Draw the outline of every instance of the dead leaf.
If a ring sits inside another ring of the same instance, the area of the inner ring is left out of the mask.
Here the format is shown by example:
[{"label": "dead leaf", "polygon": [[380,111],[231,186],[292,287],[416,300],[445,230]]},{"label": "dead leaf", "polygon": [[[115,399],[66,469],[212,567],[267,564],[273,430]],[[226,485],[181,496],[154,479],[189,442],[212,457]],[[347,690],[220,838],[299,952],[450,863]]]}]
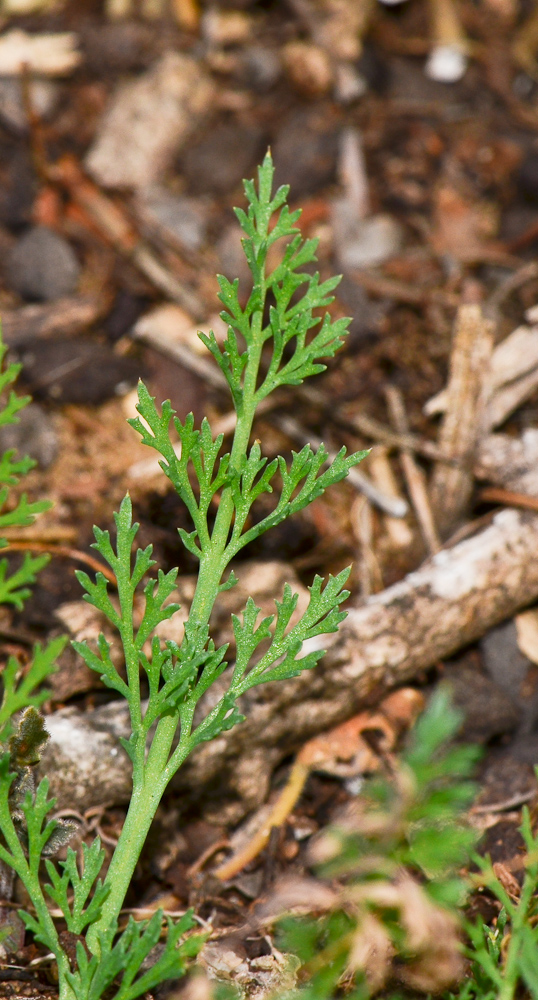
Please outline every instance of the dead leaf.
[{"label": "dead leaf", "polygon": [[284,878],[278,881],[267,899],[256,908],[256,922],[262,924],[270,924],[287,913],[323,913],[333,908],[338,902],[339,894],[325,883],[315,878],[293,876]]},{"label": "dead leaf", "polygon": [[372,993],[376,992],[382,988],[390,971],[391,961],[394,954],[394,948],[388,932],[379,919],[372,914],[368,913],[360,920],[355,932],[349,954],[349,970],[354,971],[363,970]]}]

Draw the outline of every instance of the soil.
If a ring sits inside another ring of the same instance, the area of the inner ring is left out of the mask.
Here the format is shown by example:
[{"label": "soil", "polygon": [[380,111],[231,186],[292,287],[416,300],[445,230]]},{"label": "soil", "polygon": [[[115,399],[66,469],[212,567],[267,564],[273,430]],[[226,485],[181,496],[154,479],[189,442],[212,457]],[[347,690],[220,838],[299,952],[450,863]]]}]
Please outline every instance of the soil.
[{"label": "soil", "polygon": [[[289,184],[291,206],[302,208],[301,233],[318,239],[321,278],[344,272],[331,313],[353,316],[345,346],[312,385],[316,393],[285,391],[279,410],[333,449],[380,447],[360,422],[365,416],[391,428],[385,390],[391,385],[401,392],[411,432],[435,445],[439,421],[424,414],[424,404],[446,386],[454,317],[461,301],[497,302],[496,341],[521,324],[538,299],[538,274],[530,269],[538,239],[538,92],[535,80],[516,59],[514,42],[526,12],[488,0],[463,0],[460,10],[473,52],[463,79],[448,84],[427,78],[424,65],[432,44],[426,6],[421,0],[376,9],[362,46],[345,61],[336,42],[316,45],[318,15],[331,5],[311,5],[311,24],[301,4],[279,0],[246,0],[195,8],[191,26],[165,9],[162,17],[147,20],[139,10],[119,21],[108,17],[101,2],[67,2],[54,11],[9,18],[9,25],[32,33],[74,31],[82,58],[71,74],[55,77],[41,97],[31,86],[44,80],[28,71],[14,94],[0,77],[0,299],[9,358],[22,364],[19,387],[34,399],[30,417],[0,443],[32,455],[38,463],[23,485],[32,498],[49,497],[55,505],[21,536],[49,549],[52,556],[22,613],[1,610],[1,654],[27,657],[30,646],[66,629],[58,610],[82,596],[73,570],[88,567],[72,553],[92,554],[93,524],[114,531],[113,512],[129,489],[140,526],[139,545],[153,544],[158,567],[192,576],[195,560],[181,547],[176,528],[189,526],[186,512],[160,472],[140,465],[150,457],[126,421],[134,414],[134,388],[141,377],[158,401],[169,398],[182,420],[189,411],[216,421],[231,411],[224,393],[142,332],[157,307],[172,302],[185,331],[214,322],[218,310],[216,272],[240,278],[243,297],[249,286],[232,207],[244,204],[241,179],[252,176],[268,145],[273,149],[277,182]],[[357,794],[356,776],[312,772],[296,807],[260,856],[229,884],[218,884],[210,869],[225,857],[233,826],[216,788],[186,806],[174,791],[164,798],[126,904],[139,909],[183,910],[190,904],[231,952],[247,963],[272,953],[269,937],[240,935],[247,916],[281,876],[307,872],[307,842]],[[464,739],[484,746],[479,805],[494,804],[484,823],[496,861],[509,864],[517,850],[518,807],[510,802],[534,795],[538,724],[537,667],[519,648],[515,624],[509,623],[416,682],[426,695],[448,676],[465,715]],[[260,568],[279,559],[301,585],[351,564],[350,588],[354,602],[381,591],[418,567],[428,554],[414,514],[408,513],[403,543],[382,513],[345,482],[250,547],[243,556]],[[170,50],[195,61],[212,92],[155,167],[150,182],[105,185],[91,158],[109,110],[126,81],[143,80]],[[112,696],[71,652],[64,653],[45,712],[72,705],[84,712],[107,703]],[[54,996],[50,965],[29,965],[42,952],[21,936],[15,958],[0,964],[1,996]],[[83,817],[88,830],[98,829],[110,851],[126,810],[103,795],[102,807]],[[298,447],[271,413],[258,419],[254,430],[269,457]],[[501,427],[515,437],[538,424],[538,396],[535,390]],[[336,206],[354,193],[366,203],[354,232],[343,226]],[[178,294],[166,294],[163,280],[152,280],[133,248],[149,248]],[[481,499],[476,488],[454,531],[499,508]],[[406,490],[397,452],[389,448],[388,459],[400,497]],[[291,755],[273,776],[273,791],[284,784],[294,759]],[[347,95],[336,70],[344,65],[360,93]],[[287,49],[297,40],[307,47],[303,63]],[[419,455],[420,466],[428,476],[433,462]],[[380,477],[371,458],[366,473]],[[99,217],[99,197],[108,199]]]}]

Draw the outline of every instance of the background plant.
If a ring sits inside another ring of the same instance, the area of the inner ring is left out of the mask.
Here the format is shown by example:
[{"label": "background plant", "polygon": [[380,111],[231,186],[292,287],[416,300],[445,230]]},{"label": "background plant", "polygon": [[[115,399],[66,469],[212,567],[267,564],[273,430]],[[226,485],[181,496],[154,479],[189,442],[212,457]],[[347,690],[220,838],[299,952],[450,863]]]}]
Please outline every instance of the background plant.
[{"label": "background plant", "polygon": [[[30,706],[38,707],[49,694],[39,686],[55,668],[55,661],[66,641],[60,638],[52,641],[44,647],[38,644],[34,648],[32,661],[23,668],[15,657],[11,655],[2,670],[2,700],[0,706],[0,743],[4,744],[13,732],[12,716]],[[0,551],[9,544],[2,530],[8,527],[25,527],[31,525],[37,515],[51,507],[50,501],[42,500],[30,502],[25,492],[14,502],[13,489],[36,463],[27,456],[18,459],[15,450],[9,450],[0,455]],[[20,611],[30,594],[38,573],[48,563],[49,555],[34,556],[25,551],[17,569],[10,571],[9,559],[0,557],[0,603],[13,606]],[[0,428],[18,423],[20,411],[31,401],[29,396],[19,396],[10,388],[18,376],[20,364],[4,365],[7,348],[2,339],[0,330]]]},{"label": "background plant", "polygon": [[[30,661],[24,665],[12,654],[1,668],[2,694],[0,704],[0,745],[8,750],[3,760],[9,760],[14,779],[6,802],[20,839],[24,841],[26,836],[24,815],[20,808],[27,794],[34,791],[33,769],[39,758],[39,750],[47,738],[37,707],[47,698],[48,693],[41,685],[55,668],[55,662],[65,643],[64,638],[58,638],[43,646],[36,643]],[[14,501],[13,490],[36,463],[27,456],[17,457],[14,449],[0,454],[0,550],[9,545],[3,530],[8,527],[20,528],[32,524],[38,514],[50,508],[51,504],[45,500],[30,502],[25,492]],[[0,558],[0,603],[21,610],[30,594],[38,573],[48,561],[48,555],[34,556],[25,551],[17,569],[12,569],[7,558]],[[18,414],[31,400],[26,396],[17,396],[11,387],[18,376],[20,365],[14,364],[4,365],[7,348],[3,342],[0,330],[0,428],[18,423]],[[0,883],[2,899],[10,899],[13,883],[13,867],[6,863],[0,851]],[[13,914],[8,914],[0,926],[0,939],[7,949],[14,925]],[[50,849],[57,843],[59,831],[49,844]],[[68,833],[65,824],[62,832]],[[22,713],[17,724],[15,720]]]},{"label": "background plant", "polygon": [[[110,599],[106,577],[99,573],[94,581],[78,572],[87,600],[98,608],[119,632],[125,656],[126,678],[115,670],[108,641],[101,634],[96,650],[77,642],[75,648],[106,685],[128,700],[132,735],[122,743],[133,765],[132,796],[125,823],[106,876],[99,880],[104,855],[98,840],[85,849],[81,871],[72,850],[58,868],[47,858],[48,883],[39,879],[39,862],[56,827],[47,817],[53,808],[46,780],[21,803],[28,843],[22,846],[9,807],[9,790],[16,778],[7,755],[3,758],[0,791],[0,825],[5,843],[0,856],[23,880],[36,912],[22,914],[28,928],[57,958],[61,1000],[98,1000],[111,987],[110,1000],[132,1000],[164,979],[182,974],[187,958],[200,948],[202,936],[183,936],[194,925],[190,913],[177,923],[168,922],[165,947],[149,969],[139,972],[161,935],[162,914],[158,913],[145,925],[132,921],[120,932],[118,918],[137,862],[157,807],[170,780],[197,744],[213,739],[242,720],[237,701],[251,687],[269,681],[290,678],[316,665],[323,652],[301,653],[304,640],[335,630],[346,615],[339,607],[349,594],[344,588],[349,571],[312,582],[308,607],[298,621],[292,621],[298,598],[287,585],[273,615],[260,619],[260,610],[250,598],[241,615],[232,617],[237,651],[233,665],[226,660],[227,646],[216,648],[210,634],[211,613],[220,592],[235,584],[233,571],[225,578],[229,565],[249,542],[304,507],[347,474],[365,453],[347,456],[343,448],[329,466],[324,445],[315,452],[308,446],[293,454],[289,466],[281,456],[268,463],[258,442],[249,445],[255,411],[262,400],[280,386],[295,385],[326,368],[321,359],[332,357],[343,342],[349,320],[332,320],[325,311],[339,278],[324,281],[299,269],[315,260],[316,240],[302,240],[296,226],[300,213],[288,211],[286,186],[272,195],[273,165],[269,153],[259,171],[258,184],[245,182],[248,210],[236,210],[245,237],[243,244],[254,286],[244,308],[240,303],[238,283],[218,277],[228,334],[222,349],[213,335],[200,335],[227,380],[238,419],[230,453],[221,454],[223,437],[213,438],[207,419],[197,430],[191,413],[182,424],[167,401],[160,412],[145,386],[139,383],[139,418],[131,422],[144,441],[161,455],[161,466],[187,508],[193,524],[193,531],[178,530],[183,544],[199,561],[198,581],[182,644],[159,640],[155,628],[179,609],[172,599],[178,570],[147,578],[154,564],[150,547],[132,552],[137,532],[128,495],[115,515],[116,538],[95,527],[96,547],[117,579],[117,602]],[[69,931],[79,936],[76,963],[72,968],[48,909],[47,897],[61,909]],[[206,717],[194,724],[195,708],[209,687],[226,672],[229,685]],[[264,493],[271,493],[277,480],[280,492],[271,512],[256,519],[256,500]],[[275,241],[289,239],[279,264],[269,273],[266,258]],[[142,584],[145,604],[142,620],[134,624],[135,591]],[[182,441],[179,458],[172,445],[171,425]],[[145,678],[150,696],[143,708],[141,676]],[[212,525],[209,510],[216,499],[217,513]]]},{"label": "background plant", "polygon": [[493,927],[477,922],[466,921],[466,928],[470,943],[466,951],[470,964],[470,975],[457,994],[450,994],[449,1000],[513,1000],[524,988],[525,994],[534,999],[538,998],[538,973],[536,957],[538,952],[538,834],[534,832],[531,812],[524,806],[520,829],[526,849],[523,865],[524,872],[521,886],[514,877],[500,877],[503,873],[496,871],[489,857],[476,856],[474,860],[481,873],[474,881],[486,888],[498,899],[502,907]]},{"label": "background plant", "polygon": [[384,778],[368,782],[344,824],[325,831],[313,845],[312,860],[320,865],[319,874],[337,884],[334,905],[322,919],[286,919],[281,925],[281,946],[299,957],[301,965],[298,988],[278,995],[278,1000],[332,1000],[345,984],[345,994],[356,1000],[365,1000],[395,980],[412,991],[439,993],[463,973],[461,950],[462,906],[472,883],[459,872],[469,858],[478,835],[464,822],[463,811],[476,792],[470,777],[479,749],[451,743],[462,719],[451,706],[448,693],[442,688],[433,698],[413,731],[411,743],[399,762],[387,760],[389,771]]}]

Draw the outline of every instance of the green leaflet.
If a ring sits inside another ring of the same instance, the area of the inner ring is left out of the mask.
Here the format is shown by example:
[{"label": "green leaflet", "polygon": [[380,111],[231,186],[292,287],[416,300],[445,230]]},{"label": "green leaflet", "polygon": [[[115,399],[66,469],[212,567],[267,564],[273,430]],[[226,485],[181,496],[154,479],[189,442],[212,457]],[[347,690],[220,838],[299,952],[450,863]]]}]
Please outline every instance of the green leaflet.
[{"label": "green leaflet", "polygon": [[[192,414],[179,421],[168,401],[159,409],[143,383],[139,384],[138,418],[130,422],[144,443],[159,453],[161,467],[191,516],[191,529],[178,531],[184,547],[199,559],[198,581],[181,643],[160,638],[159,626],[180,610],[174,598],[178,570],[156,571],[151,547],[136,549],[137,524],[127,495],[115,517],[115,535],[95,527],[95,547],[116,576],[117,594],[103,574],[77,573],[86,600],[103,613],[118,634],[124,653],[125,672],[118,672],[108,639],[101,635],[95,645],[75,643],[75,649],[105,684],[128,702],[131,734],[120,741],[132,764],[132,800],[107,873],[101,878],[103,854],[98,840],[84,849],[80,868],[73,850],[58,864],[47,860],[48,881],[43,887],[38,880],[39,857],[63,834],[47,817],[46,782],[26,795],[22,808],[26,823],[27,847],[23,847],[4,810],[6,847],[30,894],[36,913],[24,916],[28,927],[57,957],[61,1000],[132,1000],[166,979],[180,976],[203,942],[203,937],[191,934],[192,915],[167,923],[165,946],[147,969],[146,965],[162,933],[162,913],[141,924],[131,920],[119,931],[120,912],[151,822],[171,778],[198,744],[212,740],[242,721],[240,697],[257,684],[291,678],[317,664],[322,651],[301,652],[305,641],[337,629],[345,614],[341,609],[349,570],[312,582],[307,609],[297,618],[297,597],[288,585],[275,599],[275,613],[260,620],[260,610],[251,599],[233,622],[236,644],[235,662],[231,662],[226,645],[217,648],[211,635],[212,611],[220,593],[237,582],[230,563],[247,544],[319,497],[364,457],[364,452],[348,456],[343,448],[327,469],[327,449],[304,447],[287,462],[282,456],[268,463],[260,443],[250,441],[258,404],[278,387],[296,385],[322,370],[342,344],[349,320],[333,320],[326,311],[339,278],[325,280],[301,269],[315,261],[316,240],[303,241],[296,226],[300,213],[288,211],[286,186],[272,194],[273,164],[269,153],[258,171],[258,184],[246,182],[247,211],[236,211],[245,235],[243,246],[253,279],[253,289],[243,308],[237,283],[219,276],[220,298],[229,332],[222,348],[212,334],[200,335],[226,378],[238,418],[230,452],[225,452],[223,435],[214,436],[207,419],[197,429]],[[69,930],[85,939],[78,944],[75,968],[70,965],[48,913],[44,893],[61,909]],[[266,267],[269,248],[281,238],[287,242],[280,262],[272,272]],[[257,500],[273,490],[278,496],[271,514],[259,515]],[[202,698],[218,680],[218,695],[202,710]],[[182,447],[173,444],[173,431]]]}]

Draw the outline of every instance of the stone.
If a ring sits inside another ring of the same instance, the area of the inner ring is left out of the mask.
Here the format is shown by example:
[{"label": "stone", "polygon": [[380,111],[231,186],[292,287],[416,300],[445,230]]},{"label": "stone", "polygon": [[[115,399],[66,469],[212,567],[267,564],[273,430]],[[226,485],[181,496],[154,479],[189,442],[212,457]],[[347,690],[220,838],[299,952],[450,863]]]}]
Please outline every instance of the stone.
[{"label": "stone", "polygon": [[139,364],[130,358],[117,355],[110,344],[98,342],[95,338],[82,335],[76,338],[61,336],[44,338],[26,346],[20,356],[23,366],[23,376],[26,384],[34,397],[43,398],[62,404],[97,405],[116,395],[123,395],[136,381],[139,375]]},{"label": "stone", "polygon": [[221,10],[215,5],[206,9],[202,17],[201,28],[204,40],[209,46],[218,47],[223,47],[246,44],[252,33],[253,23],[250,15],[238,10]]},{"label": "stone", "polygon": [[208,203],[203,199],[176,195],[160,187],[153,187],[141,192],[137,201],[140,214],[150,225],[154,226],[165,239],[172,243],[177,244],[181,250],[198,251],[204,244],[206,239],[209,211]]},{"label": "stone", "polygon": [[434,47],[426,63],[425,74],[433,80],[444,83],[455,83],[462,79],[467,69],[468,61],[466,54],[459,44],[441,44]]},{"label": "stone", "polygon": [[480,641],[480,649],[486,671],[493,681],[511,697],[516,697],[525,679],[530,666],[530,660],[519,651],[516,623],[512,620],[502,624],[486,633]]},{"label": "stone", "polygon": [[238,223],[231,223],[224,231],[218,240],[216,246],[219,264],[219,270],[231,281],[239,278],[239,290],[240,300],[246,299],[252,289],[252,276],[243,249],[241,241],[244,235]]},{"label": "stone", "polygon": [[8,258],[8,276],[11,287],[27,300],[52,301],[72,294],[76,291],[80,273],[80,266],[76,255],[70,244],[62,237],[49,228],[42,226],[36,226],[27,231],[15,244]]},{"label": "stone", "polygon": [[379,300],[371,301],[362,286],[355,282],[350,274],[345,274],[336,291],[337,300],[343,307],[347,314],[352,317],[348,332],[347,345],[352,350],[371,338],[378,337],[384,319],[391,307],[390,300]]},{"label": "stone", "polygon": [[518,638],[518,628],[515,620],[510,620],[487,632],[480,641],[480,650],[485,668],[489,676],[506,695],[517,706],[521,713],[521,731],[524,741],[528,741],[530,732],[535,729],[538,716],[538,677],[536,669],[526,654],[521,650]]},{"label": "stone", "polygon": [[526,200],[534,205],[538,204],[538,151],[534,149],[530,149],[524,157],[518,169],[516,178],[517,190]]},{"label": "stone", "polygon": [[287,77],[296,91],[309,98],[316,98],[326,95],[331,90],[333,83],[333,71],[330,57],[326,50],[321,47],[310,42],[295,40],[284,45],[282,52],[282,58]]},{"label": "stone", "polygon": [[128,708],[125,702],[115,701],[92,712],[82,714],[75,708],[64,708],[47,717],[46,726],[51,737],[44,749],[39,766],[39,777],[49,778],[51,795],[57,798],[59,808],[74,808],[83,812],[89,808],[107,803],[121,804],[129,801],[131,792],[132,770],[129,759],[119,743],[118,737],[128,738],[130,734]]},{"label": "stone", "polygon": [[[0,118],[5,125],[20,133],[26,133],[28,129],[28,117],[24,102],[21,82],[19,78],[0,77]],[[43,79],[31,79],[30,84],[30,98],[34,113],[41,119],[49,119],[56,108],[60,94],[60,87],[54,81]]]},{"label": "stone", "polygon": [[51,416],[43,407],[36,403],[31,403],[18,413],[18,423],[4,426],[0,428],[0,453],[13,449],[17,452],[18,459],[26,455],[35,460],[41,468],[48,468],[56,457],[59,447],[58,436]]},{"label": "stone", "polygon": [[240,54],[240,77],[243,84],[258,93],[265,93],[270,90],[280,78],[282,70],[280,59],[276,52],[264,46],[258,45],[251,45],[244,48]]},{"label": "stone", "polygon": [[348,198],[343,198],[334,201],[332,208],[332,219],[336,258],[339,266],[345,271],[377,266],[396,255],[401,248],[403,240],[402,226],[389,214],[378,214],[365,218],[356,217]]},{"label": "stone", "polygon": [[510,733],[517,729],[521,716],[519,709],[503,688],[477,669],[476,655],[461,656],[458,661],[447,665],[443,677],[451,689],[454,704],[464,714],[464,722],[459,735],[463,741],[484,744],[496,737]]}]

